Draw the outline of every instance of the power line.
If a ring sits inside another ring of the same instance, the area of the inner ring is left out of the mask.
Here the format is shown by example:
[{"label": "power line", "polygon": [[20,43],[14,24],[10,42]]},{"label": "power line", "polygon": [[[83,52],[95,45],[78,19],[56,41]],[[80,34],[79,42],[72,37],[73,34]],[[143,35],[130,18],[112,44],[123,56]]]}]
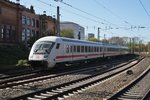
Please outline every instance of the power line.
[{"label": "power line", "polygon": [[108,24],[98,21],[94,19],[90,18],[86,16],[81,15],[74,12],[68,10],[60,7],[61,9],[68,12],[78,16],[91,21],[102,24],[104,25],[104,24],[108,25]]},{"label": "power line", "polygon": [[101,6],[106,10],[116,17],[121,20],[125,23],[129,25],[131,25],[129,22],[124,20],[113,12],[102,4],[97,0],[94,0],[96,3],[97,4]]},{"label": "power line", "polygon": [[147,15],[148,15],[149,18],[150,16],[150,15],[146,9],[141,1],[142,0],[139,0],[139,1]]},{"label": "power line", "polygon": [[[74,9],[86,14],[93,17],[97,19],[99,19],[103,21],[113,25],[118,26],[118,25],[112,23],[102,18],[96,16],[92,14],[82,10],[67,3],[62,1],[60,1],[62,3]],[[59,0],[58,0],[58,1],[59,1]]]},{"label": "power line", "polygon": [[[105,24],[105,25],[110,25],[96,20],[91,18],[89,18],[87,16],[84,16],[62,8],[61,9],[67,11],[67,12],[71,13],[81,17],[85,19],[87,19],[97,23],[96,22],[104,25]],[[74,7],[72,5],[69,5],[69,4],[62,2],[63,4],[67,5],[73,8],[74,9],[78,10],[79,11],[87,14],[98,19],[100,18],[94,15],[91,14],[79,9],[78,8]],[[42,3],[47,5],[51,7],[53,7],[56,8],[56,6],[53,6],[54,5],[49,4],[41,0],[37,0]],[[117,27],[112,29],[123,29],[127,31],[125,28],[125,27],[123,28],[123,27]],[[109,30],[110,31],[109,27],[111,27],[111,26],[108,26],[108,29],[107,30]],[[106,22],[106,20],[104,18],[103,21],[105,21]],[[128,28],[128,29],[132,29],[132,28]],[[103,31],[106,30],[105,28]],[[118,26],[118,25],[115,25],[115,26]],[[130,33],[129,31],[128,33]],[[110,22],[107,22],[110,23]],[[107,27],[107,26],[104,26]],[[108,10],[109,10],[109,9]],[[111,11],[110,11],[111,12]],[[113,13],[113,12],[112,12]],[[64,16],[64,15],[63,15]],[[102,19],[101,20],[102,20]],[[127,23],[128,23],[128,22]],[[134,33],[133,34],[134,34]]]},{"label": "power line", "polygon": [[[60,7],[61,9],[68,12],[81,17],[85,19],[92,20],[90,21],[96,22],[101,24],[110,25],[103,22],[101,22],[97,20],[90,18],[86,16],[81,15],[73,12]],[[55,8],[57,8],[57,7],[52,5],[40,0],[37,0],[40,2],[49,6],[51,6]]]}]

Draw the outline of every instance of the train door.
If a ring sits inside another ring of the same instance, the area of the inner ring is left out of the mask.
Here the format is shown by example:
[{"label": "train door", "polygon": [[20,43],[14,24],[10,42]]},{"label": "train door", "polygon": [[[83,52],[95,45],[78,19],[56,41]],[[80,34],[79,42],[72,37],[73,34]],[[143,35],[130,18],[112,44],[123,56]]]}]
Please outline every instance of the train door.
[{"label": "train door", "polygon": [[74,48],[72,47],[74,47],[71,43],[70,48],[71,59],[70,57],[71,61],[73,61],[74,51],[73,53]]},{"label": "train door", "polygon": [[105,56],[105,45],[103,44],[102,49],[102,53],[104,59]]},{"label": "train door", "polygon": [[66,44],[66,49],[65,47],[66,51],[66,58],[65,56],[66,59],[64,60],[68,61],[72,61],[72,57],[71,46],[70,44]]}]

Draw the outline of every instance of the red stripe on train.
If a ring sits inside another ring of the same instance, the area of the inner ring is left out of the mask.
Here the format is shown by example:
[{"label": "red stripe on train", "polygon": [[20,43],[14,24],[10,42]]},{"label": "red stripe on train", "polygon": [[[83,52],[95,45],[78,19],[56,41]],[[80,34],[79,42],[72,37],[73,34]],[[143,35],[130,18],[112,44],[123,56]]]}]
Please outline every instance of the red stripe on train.
[{"label": "red stripe on train", "polygon": [[103,55],[101,54],[81,54],[79,55],[70,55],[66,56],[68,55],[64,56],[56,56],[56,59],[65,58],[74,58],[86,56],[94,56]]}]

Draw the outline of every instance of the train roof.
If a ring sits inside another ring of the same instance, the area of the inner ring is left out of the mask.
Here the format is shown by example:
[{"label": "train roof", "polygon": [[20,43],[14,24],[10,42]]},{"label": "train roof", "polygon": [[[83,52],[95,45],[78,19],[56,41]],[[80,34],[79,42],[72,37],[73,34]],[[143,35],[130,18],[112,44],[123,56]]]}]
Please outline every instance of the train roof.
[{"label": "train roof", "polygon": [[51,36],[45,36],[47,37],[43,37],[38,40],[37,39],[37,43],[39,41],[50,41],[54,42],[61,41],[75,43],[80,43],[78,44],[82,43],[80,44],[94,45],[98,45],[96,46],[100,45],[103,46],[104,45],[108,47],[119,48],[129,49],[127,48],[129,47],[125,46],[115,45],[107,43],[97,42],[93,42],[80,40],[68,38],[63,37]]}]

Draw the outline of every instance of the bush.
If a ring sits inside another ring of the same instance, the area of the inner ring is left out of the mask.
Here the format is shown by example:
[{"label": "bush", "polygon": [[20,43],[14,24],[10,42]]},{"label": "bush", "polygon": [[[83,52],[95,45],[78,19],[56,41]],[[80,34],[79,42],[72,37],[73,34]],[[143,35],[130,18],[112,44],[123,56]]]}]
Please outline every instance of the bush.
[{"label": "bush", "polygon": [[27,61],[28,60],[18,61],[21,59],[27,59],[28,55],[29,52],[25,50],[23,50],[25,49],[19,46],[14,46],[16,47],[12,47],[6,48],[8,47],[2,48],[0,48],[0,56],[1,54],[0,61],[0,66],[14,65],[15,66],[17,64],[26,63]]},{"label": "bush", "polygon": [[29,66],[28,62],[25,58],[25,60],[20,59],[22,60],[18,60],[18,64],[17,62],[16,66]]}]

